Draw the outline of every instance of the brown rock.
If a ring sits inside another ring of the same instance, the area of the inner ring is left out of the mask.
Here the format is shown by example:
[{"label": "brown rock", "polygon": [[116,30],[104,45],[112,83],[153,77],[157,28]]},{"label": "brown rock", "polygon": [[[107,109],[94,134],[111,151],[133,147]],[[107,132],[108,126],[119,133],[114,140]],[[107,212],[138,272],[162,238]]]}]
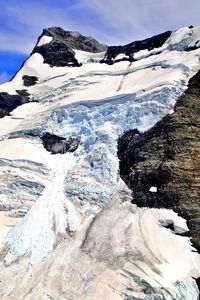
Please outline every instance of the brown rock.
[{"label": "brown rock", "polygon": [[[200,227],[200,70],[189,82],[188,90],[185,93],[177,102],[174,113],[165,117],[151,129],[144,133],[139,135],[132,131],[121,137],[119,141],[119,148],[120,170],[121,176],[132,190],[133,192],[134,203],[141,207],[171,208],[187,220],[188,226],[192,237],[192,241],[197,250],[200,251],[200,237],[199,233]],[[153,186],[157,187],[157,192],[154,193],[148,190]]]}]

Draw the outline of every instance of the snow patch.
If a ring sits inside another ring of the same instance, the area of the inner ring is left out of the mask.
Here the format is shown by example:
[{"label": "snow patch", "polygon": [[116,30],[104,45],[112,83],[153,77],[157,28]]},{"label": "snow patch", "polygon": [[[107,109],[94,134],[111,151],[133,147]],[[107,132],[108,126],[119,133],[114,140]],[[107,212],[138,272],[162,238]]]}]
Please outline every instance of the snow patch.
[{"label": "snow patch", "polygon": [[37,46],[42,46],[43,45],[51,42],[53,38],[50,36],[43,35],[40,39],[37,44]]},{"label": "snow patch", "polygon": [[75,57],[78,61],[78,62],[83,64],[90,63],[99,63],[103,58],[105,54],[105,52],[95,53],[88,52],[74,49],[73,50],[75,53]]},{"label": "snow patch", "polygon": [[157,191],[157,187],[153,186],[148,190],[151,192],[156,193]]},{"label": "snow patch", "polygon": [[124,59],[122,58],[127,58],[128,60],[129,56],[128,56],[123,53],[120,53],[122,54],[118,54],[115,58],[114,61]]}]

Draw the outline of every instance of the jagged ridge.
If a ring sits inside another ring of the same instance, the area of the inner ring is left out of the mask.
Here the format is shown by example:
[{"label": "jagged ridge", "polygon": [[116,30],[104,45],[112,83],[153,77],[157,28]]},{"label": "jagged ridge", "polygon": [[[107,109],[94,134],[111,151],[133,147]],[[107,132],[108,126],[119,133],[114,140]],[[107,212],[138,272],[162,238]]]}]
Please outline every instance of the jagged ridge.
[{"label": "jagged ridge", "polygon": [[112,64],[114,63],[114,59],[120,54],[124,54],[124,56],[127,56],[122,59],[132,62],[134,61],[134,53],[147,49],[149,51],[155,48],[157,48],[161,47],[170,36],[172,32],[173,31],[167,31],[165,32],[160,34],[144,40],[139,41],[135,41],[126,45],[122,46],[109,46],[107,50],[104,59],[100,62],[105,63]]}]

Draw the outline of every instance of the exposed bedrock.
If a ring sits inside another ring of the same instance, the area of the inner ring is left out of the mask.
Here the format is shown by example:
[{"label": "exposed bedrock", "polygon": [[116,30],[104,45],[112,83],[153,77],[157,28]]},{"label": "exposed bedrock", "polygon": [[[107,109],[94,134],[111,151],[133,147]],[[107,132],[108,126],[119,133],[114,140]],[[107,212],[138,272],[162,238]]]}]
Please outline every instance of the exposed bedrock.
[{"label": "exposed bedrock", "polygon": [[120,161],[120,174],[123,179],[133,191],[133,202],[142,207],[171,208],[187,220],[188,225],[194,246],[200,252],[200,237],[199,233],[200,229],[200,169],[200,70],[189,82],[188,90],[184,94],[177,102],[174,113],[165,117],[147,132],[140,134],[137,130],[133,130],[125,134],[119,139],[118,146],[118,154]]},{"label": "exposed bedrock", "polygon": [[30,100],[29,95],[26,90],[16,90],[17,94],[15,95],[11,95],[6,92],[0,92],[0,118],[2,118],[7,115],[16,108],[21,105],[29,102]]},{"label": "exposed bedrock", "polygon": [[31,86],[35,85],[37,83],[38,79],[36,76],[32,76],[24,75],[22,78],[24,82],[24,86],[28,87]]},{"label": "exposed bedrock", "polygon": [[42,35],[45,35],[53,37],[53,39],[59,39],[65,41],[68,46],[74,49],[90,52],[95,53],[102,52],[106,50],[107,46],[103,44],[101,44],[96,40],[94,38],[85,36],[79,33],[80,32],[66,31],[59,27],[53,27],[45,29],[44,28]]},{"label": "exposed bedrock", "polygon": [[149,51],[155,48],[157,48],[161,47],[170,36],[172,32],[171,31],[167,31],[163,33],[144,40],[138,41],[133,42],[123,46],[112,46],[108,47],[105,57],[101,62],[112,64],[116,56],[122,53],[126,55],[127,56],[127,60],[134,61],[134,53],[138,52],[138,51],[147,49]]},{"label": "exposed bedrock", "polygon": [[77,32],[66,31],[59,27],[51,27],[53,28],[44,29],[42,35],[38,38],[40,39],[43,35],[52,37],[52,41],[49,42],[40,46],[36,46],[33,50],[32,54],[35,53],[40,53],[44,59],[44,63],[48,63],[52,68],[53,66],[60,67],[68,66],[77,67],[82,66],[75,57],[75,53],[73,49],[85,51],[90,52],[101,52],[106,50],[107,46],[101,44],[94,39],[93,38],[84,36]]},{"label": "exposed bedrock", "polygon": [[77,149],[80,142],[80,140],[76,138],[69,137],[68,139],[52,134],[48,133],[45,133],[41,138],[43,142],[43,145],[45,149],[53,154],[57,154],[59,153],[63,154],[67,152],[73,152]]},{"label": "exposed bedrock", "polygon": [[54,66],[58,67],[71,66],[76,66],[76,67],[80,66],[80,65],[75,57],[75,52],[63,42],[60,40],[56,39],[51,42],[40,46],[36,46],[33,51],[32,54],[34,53],[38,53],[42,55],[44,59],[44,63],[45,63],[49,64],[52,68]]}]

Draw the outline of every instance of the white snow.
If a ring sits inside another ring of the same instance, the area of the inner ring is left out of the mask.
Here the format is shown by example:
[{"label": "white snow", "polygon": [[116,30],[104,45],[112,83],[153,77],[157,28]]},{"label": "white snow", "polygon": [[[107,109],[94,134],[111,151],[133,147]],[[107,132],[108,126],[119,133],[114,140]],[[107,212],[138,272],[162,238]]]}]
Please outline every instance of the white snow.
[{"label": "white snow", "polygon": [[11,139],[6,139],[2,141],[0,141],[0,157],[2,157],[6,159],[15,160],[25,159],[41,163],[49,164],[49,158],[51,157],[50,153],[45,151],[45,150],[39,143],[31,141],[30,139],[20,138],[15,138]]},{"label": "white snow", "polygon": [[52,41],[53,38],[50,36],[42,35],[42,36],[39,41],[38,40],[37,46],[41,46],[48,43]]},{"label": "white snow", "polygon": [[151,192],[156,193],[157,191],[157,187],[153,186],[148,190]]},{"label": "white snow", "polygon": [[184,27],[172,33],[168,40],[167,39],[166,44],[171,44],[171,45],[175,44],[180,43],[186,39],[190,38],[192,34],[192,30],[187,27]]},{"label": "white snow", "polygon": [[[31,263],[36,263],[42,260],[53,248],[56,239],[56,235],[60,235],[65,236],[67,231],[72,232],[76,231],[80,229],[81,219],[80,215],[76,210],[73,204],[68,200],[64,194],[63,183],[68,170],[72,168],[76,161],[72,154],[67,154],[63,155],[59,154],[50,158],[51,175],[47,182],[41,197],[31,209],[21,222],[17,224],[13,230],[6,236],[6,241],[11,244],[13,255],[22,255],[28,252],[31,252]],[[9,253],[5,259],[6,264],[10,263],[13,258],[12,253]],[[21,240],[21,236],[24,236],[23,241]]]},{"label": "white snow", "polygon": [[128,58],[130,57],[124,54],[125,53],[121,53],[119,54],[115,57],[114,61],[119,60],[124,58]]},{"label": "white snow", "polygon": [[105,52],[93,53],[79,50],[73,49],[75,53],[75,57],[78,61],[80,63],[85,64],[89,62],[93,62],[97,63],[101,60],[102,60],[105,54]]}]

